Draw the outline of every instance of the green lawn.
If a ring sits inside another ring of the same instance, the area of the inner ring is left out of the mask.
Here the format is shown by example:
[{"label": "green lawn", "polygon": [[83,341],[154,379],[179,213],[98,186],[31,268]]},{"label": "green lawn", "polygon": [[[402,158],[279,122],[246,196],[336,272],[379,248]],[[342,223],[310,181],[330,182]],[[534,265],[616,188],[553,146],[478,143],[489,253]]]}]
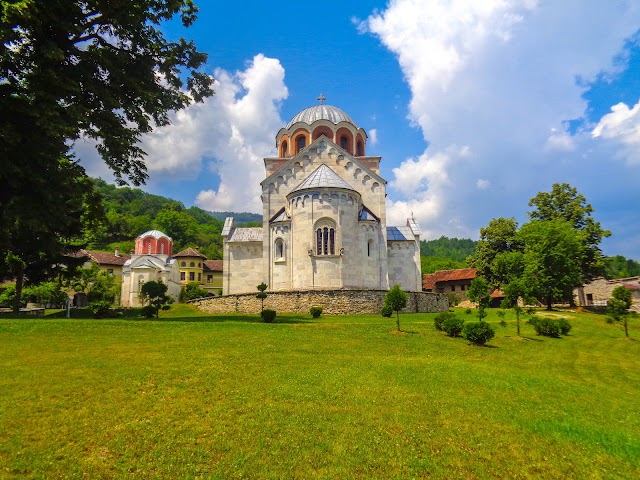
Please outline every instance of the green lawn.
[{"label": "green lawn", "polygon": [[[626,339],[619,326],[605,324],[602,316],[566,313],[574,328],[570,336],[559,339],[536,337],[530,326],[523,326],[523,338],[516,338],[513,317],[507,314],[508,328],[500,327],[494,310],[489,318],[498,331],[489,348],[469,346],[465,340],[449,338],[433,329],[432,314],[401,315],[401,327],[410,334],[394,334],[395,320],[375,316],[311,317],[290,315],[269,324],[259,323],[257,316],[206,316],[185,306],[175,306],[158,320],[0,319],[0,478],[220,478],[338,478],[640,478],[640,342]],[[638,321],[632,321],[631,336],[640,339]],[[474,317],[457,310],[469,322]]]}]

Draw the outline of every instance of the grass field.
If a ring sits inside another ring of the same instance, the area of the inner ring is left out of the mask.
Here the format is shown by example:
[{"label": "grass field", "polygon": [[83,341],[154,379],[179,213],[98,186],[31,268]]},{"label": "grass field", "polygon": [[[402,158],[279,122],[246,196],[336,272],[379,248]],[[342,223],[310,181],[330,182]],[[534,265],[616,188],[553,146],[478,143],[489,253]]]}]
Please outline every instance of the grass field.
[{"label": "grass field", "polygon": [[[401,315],[401,325],[406,334],[394,334],[395,320],[374,316],[333,317],[284,316],[271,325],[258,322],[257,316],[207,316],[179,304],[158,320],[0,319],[0,478],[214,478],[326,478],[331,479],[460,478],[640,478],[640,342],[626,339],[619,326],[605,324],[601,315],[554,312],[567,316],[574,327],[570,336],[559,339],[536,337],[530,326],[523,326],[523,338],[516,337],[513,317],[507,314],[508,327],[500,327],[494,311],[489,318],[498,332],[488,347],[476,347],[433,330],[432,314]],[[633,321],[630,335],[640,339],[638,321]],[[468,322],[474,318],[458,310]]]}]

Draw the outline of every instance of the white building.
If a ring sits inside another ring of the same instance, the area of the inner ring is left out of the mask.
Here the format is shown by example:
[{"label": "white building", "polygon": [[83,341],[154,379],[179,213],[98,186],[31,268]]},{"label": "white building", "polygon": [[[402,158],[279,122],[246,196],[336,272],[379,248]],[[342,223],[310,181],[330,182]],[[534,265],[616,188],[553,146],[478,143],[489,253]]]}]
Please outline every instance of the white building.
[{"label": "white building", "polygon": [[263,209],[263,228],[235,228],[232,217],[227,218],[222,234],[224,242],[223,295],[256,292],[256,286],[264,281],[271,291],[351,289],[385,290],[398,283],[404,291],[421,292],[419,237],[421,232],[414,220],[408,218],[405,226],[386,226],[386,181],[380,175],[380,157],[366,155],[366,133],[341,109],[321,104],[300,111],[277,135],[276,141],[279,157],[265,159],[265,179],[261,182]]}]

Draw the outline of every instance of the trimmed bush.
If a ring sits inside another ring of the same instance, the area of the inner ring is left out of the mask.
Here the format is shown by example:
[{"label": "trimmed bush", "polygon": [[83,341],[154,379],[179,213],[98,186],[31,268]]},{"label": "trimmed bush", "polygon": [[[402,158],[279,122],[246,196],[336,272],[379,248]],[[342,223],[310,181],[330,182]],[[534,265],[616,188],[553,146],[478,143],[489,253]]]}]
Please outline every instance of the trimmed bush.
[{"label": "trimmed bush", "polygon": [[442,330],[444,330],[449,337],[458,337],[463,330],[464,320],[454,316],[453,318],[447,318],[442,324]]},{"label": "trimmed bush", "polygon": [[454,307],[458,305],[460,301],[461,300],[459,296],[452,292],[450,292],[446,294],[449,304],[450,307]]},{"label": "trimmed bush", "polygon": [[310,313],[313,319],[314,318],[318,318],[321,316],[323,309],[324,308],[315,306],[310,308]]},{"label": "trimmed bush", "polygon": [[142,307],[140,311],[141,315],[147,318],[152,318],[156,316],[156,310],[154,306],[152,305],[149,305]]},{"label": "trimmed bush", "polygon": [[491,326],[487,322],[482,321],[478,322],[475,322],[464,325],[464,338],[474,344],[479,345],[483,345],[490,340],[495,336],[495,332]]},{"label": "trimmed bush", "polygon": [[560,337],[560,328],[555,320],[551,320],[546,318],[538,318],[533,325],[535,330],[537,335],[538,335],[556,338]]},{"label": "trimmed bush", "polygon": [[266,309],[262,310],[261,315],[262,318],[265,323],[272,323],[276,317],[276,311],[274,310],[269,309]]},{"label": "trimmed bush", "polygon": [[556,322],[559,328],[562,335],[568,335],[572,328],[572,325],[565,319],[557,319]]},{"label": "trimmed bush", "polygon": [[393,312],[393,311],[392,307],[386,304],[381,308],[380,313],[381,315],[386,318],[390,318],[392,316]]},{"label": "trimmed bush", "polygon": [[470,315],[472,312],[471,308],[467,308],[465,311],[465,314]]},{"label": "trimmed bush", "polygon": [[445,312],[442,312],[438,314],[434,317],[434,325],[435,329],[439,331],[443,331],[443,327],[442,326],[444,322],[448,319],[452,318],[456,318],[456,315],[452,312],[447,312],[449,311]]},{"label": "trimmed bush", "polygon": [[112,303],[108,301],[100,300],[89,303],[89,309],[94,317],[95,318],[104,318],[108,316]]}]

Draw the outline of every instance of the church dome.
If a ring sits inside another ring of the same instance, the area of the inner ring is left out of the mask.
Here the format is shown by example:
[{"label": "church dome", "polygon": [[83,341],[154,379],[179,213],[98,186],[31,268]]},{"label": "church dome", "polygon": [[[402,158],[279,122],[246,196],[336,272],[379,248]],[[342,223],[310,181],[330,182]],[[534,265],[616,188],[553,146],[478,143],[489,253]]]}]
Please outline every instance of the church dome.
[{"label": "church dome", "polygon": [[295,124],[301,122],[311,126],[316,120],[327,120],[335,124],[342,122],[347,122],[353,125],[357,128],[357,126],[350,116],[340,109],[331,105],[321,104],[304,109],[296,114],[288,123],[285,128],[288,130],[290,128]]}]

